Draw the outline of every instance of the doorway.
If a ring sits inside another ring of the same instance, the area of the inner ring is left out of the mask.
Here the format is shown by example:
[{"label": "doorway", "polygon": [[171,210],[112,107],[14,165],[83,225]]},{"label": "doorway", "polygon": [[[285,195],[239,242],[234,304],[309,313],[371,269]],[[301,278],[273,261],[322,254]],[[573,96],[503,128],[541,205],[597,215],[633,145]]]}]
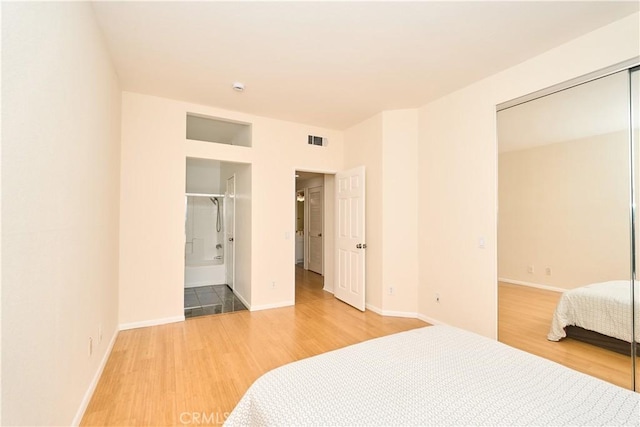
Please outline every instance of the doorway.
[{"label": "doorway", "polygon": [[224,313],[247,309],[246,295],[241,292],[244,287],[238,285],[235,271],[239,267],[250,271],[250,257],[236,253],[238,240],[244,248],[243,241],[250,242],[250,223],[236,221],[236,214],[248,210],[247,206],[237,204],[236,194],[250,194],[251,165],[217,161],[212,159],[186,158],[185,212],[184,275],[184,313],[186,318],[204,315]]},{"label": "doorway", "polygon": [[[295,212],[296,248],[295,252],[296,274],[302,272],[316,274],[322,278],[323,290],[361,311],[365,311],[365,250],[367,246],[365,239],[365,169],[363,165],[348,170],[330,174],[295,171]],[[318,222],[313,228],[314,236],[319,239],[314,245],[321,246],[321,259],[311,260],[311,233],[310,213],[315,208],[322,213],[316,217]],[[311,206],[312,193],[316,194],[313,198],[322,200],[322,205],[318,202]],[[295,286],[295,300],[298,301],[298,287]]]},{"label": "doorway", "polygon": [[295,218],[295,264],[298,277],[302,270],[306,277],[318,276],[311,280],[315,285],[324,287],[324,279],[326,256],[325,257],[326,243],[325,220],[327,216],[325,202],[325,175],[321,173],[316,173],[300,171],[296,171],[295,175],[296,191],[294,196],[296,209]]}]

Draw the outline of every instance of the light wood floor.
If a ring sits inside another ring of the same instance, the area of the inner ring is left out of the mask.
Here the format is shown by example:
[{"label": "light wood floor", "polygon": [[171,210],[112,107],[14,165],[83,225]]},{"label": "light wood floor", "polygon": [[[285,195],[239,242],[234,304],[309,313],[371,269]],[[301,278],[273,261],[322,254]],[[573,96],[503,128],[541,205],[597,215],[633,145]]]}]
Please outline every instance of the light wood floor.
[{"label": "light wood floor", "polygon": [[546,337],[550,327],[551,321],[560,293],[535,288],[504,283],[499,283],[499,311],[498,315],[499,333],[499,341],[509,345],[557,362],[574,369],[594,376],[626,388],[632,388],[632,377],[631,358],[623,355],[588,344],[568,338],[555,342],[548,341]]},{"label": "light wood floor", "polygon": [[267,371],[287,363],[369,339],[428,325],[420,320],[379,316],[371,311],[361,312],[348,306],[322,290],[322,277],[296,267],[296,306],[253,312],[246,311],[193,318],[183,322],[120,332],[97,388],[82,421],[82,425],[177,425],[184,423],[201,424],[221,423],[254,380]]},{"label": "light wood floor", "polygon": [[[362,313],[337,300],[329,293],[322,291],[322,276],[296,268],[296,306],[256,312],[245,311],[193,318],[183,322],[120,332],[102,376],[82,421],[82,425],[175,425],[193,421],[199,415],[201,424],[221,423],[253,381],[269,370],[287,363],[369,339],[427,325],[422,320],[384,317],[369,311]],[[630,389],[630,358],[570,339],[556,343],[545,340],[551,317],[560,294],[528,287],[499,283],[499,340],[510,345]]]}]

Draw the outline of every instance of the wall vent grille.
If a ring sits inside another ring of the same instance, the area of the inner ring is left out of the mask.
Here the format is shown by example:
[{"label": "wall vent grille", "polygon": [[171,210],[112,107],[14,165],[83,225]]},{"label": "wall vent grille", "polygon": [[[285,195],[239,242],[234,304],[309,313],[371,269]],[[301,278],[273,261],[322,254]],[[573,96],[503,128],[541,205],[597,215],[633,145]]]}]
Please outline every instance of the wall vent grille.
[{"label": "wall vent grille", "polygon": [[308,144],[310,145],[323,146],[327,146],[329,140],[325,137],[310,135],[308,135]]}]

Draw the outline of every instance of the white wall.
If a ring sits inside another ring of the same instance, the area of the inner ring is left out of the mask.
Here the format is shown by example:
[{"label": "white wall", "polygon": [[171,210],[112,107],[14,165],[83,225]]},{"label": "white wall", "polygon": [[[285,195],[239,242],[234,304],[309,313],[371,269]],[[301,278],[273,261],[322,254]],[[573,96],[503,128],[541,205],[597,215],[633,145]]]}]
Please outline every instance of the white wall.
[{"label": "white wall", "polygon": [[382,112],[348,129],[345,133],[345,169],[365,165],[366,193],[366,299],[367,308],[381,314],[399,316],[415,316],[417,312],[418,244],[417,236],[418,218],[417,212],[418,178],[417,146],[418,138],[418,116],[416,108]]},{"label": "white wall", "polygon": [[[382,156],[384,178],[381,187],[383,204],[382,209],[383,222],[382,273],[383,294],[382,299],[383,313],[413,315],[417,312],[418,272],[418,160],[417,155],[418,145],[418,113],[416,109],[383,111],[383,133]],[[393,287],[392,293],[388,290]]]},{"label": "white wall", "polygon": [[[610,280],[628,280],[630,273],[630,225],[629,216],[630,188],[628,131],[615,132],[523,150],[506,152],[499,155],[498,275],[500,280],[521,282],[567,289]],[[528,266],[533,266],[533,273],[528,270]]]},{"label": "white wall", "polygon": [[[497,337],[497,258],[496,254],[497,184],[496,105],[506,101],[568,80],[629,59],[637,55],[640,50],[638,35],[639,14],[635,14],[549,51],[541,55],[421,107],[419,113],[419,218],[420,224],[419,259],[420,267],[419,312],[422,316],[461,327],[491,337]],[[479,248],[479,237],[485,237],[485,249]],[[437,304],[434,296],[438,291],[442,300]]]},{"label": "white wall", "polygon": [[[120,322],[128,327],[180,319],[183,314],[182,280],[183,272],[185,157],[194,157],[249,164],[246,176],[250,181],[250,198],[245,199],[251,214],[251,243],[242,249],[239,241],[236,247],[236,256],[251,260],[250,287],[250,302],[252,310],[290,304],[294,302],[294,287],[295,215],[293,194],[295,190],[295,170],[334,172],[342,168],[343,148],[341,132],[143,95],[125,92],[123,96],[122,157],[120,292]],[[253,124],[253,147],[245,147],[185,140],[186,111]],[[307,134],[319,134],[329,137],[331,142],[327,147],[309,146],[307,142]],[[154,215],[149,217],[147,206],[154,206]]]},{"label": "white wall", "polygon": [[[2,425],[68,425],[79,421],[117,328],[120,90],[116,76],[89,3],[15,3],[2,4],[2,120],[2,268]],[[93,337],[93,355],[88,355],[89,337]]]},{"label": "white wall", "polygon": [[380,113],[346,130],[344,138],[345,142],[344,156],[345,160],[345,170],[363,165],[365,169],[365,240],[367,247],[365,254],[365,278],[366,282],[365,299],[367,308],[380,312],[382,308],[382,300],[383,286],[382,282],[383,246],[383,216],[382,212],[383,202],[383,162],[382,158],[383,134],[383,114]]},{"label": "white wall", "polygon": [[186,192],[191,193],[214,194],[224,194],[225,187],[225,183],[221,182],[220,169],[221,167],[220,162],[208,160],[196,159],[188,159],[186,167]]},{"label": "white wall", "polygon": [[[186,183],[186,159],[184,146],[186,114],[182,117],[158,102],[143,103],[144,98],[123,91],[122,98],[122,113],[120,221],[119,321],[122,329],[169,321],[183,320],[184,242],[184,195]],[[174,265],[179,258],[180,266]]]}]

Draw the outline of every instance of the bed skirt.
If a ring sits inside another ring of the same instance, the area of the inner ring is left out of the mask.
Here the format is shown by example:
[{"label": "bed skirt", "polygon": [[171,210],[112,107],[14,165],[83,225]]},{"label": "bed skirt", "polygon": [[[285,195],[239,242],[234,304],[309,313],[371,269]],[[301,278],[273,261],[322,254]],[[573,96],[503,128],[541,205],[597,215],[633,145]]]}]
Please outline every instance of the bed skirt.
[{"label": "bed skirt", "polygon": [[[626,341],[604,335],[597,332],[588,330],[577,326],[570,325],[565,327],[566,337],[590,344],[631,357],[631,343]],[[636,343],[636,355],[640,355],[640,347],[639,343]]]}]

